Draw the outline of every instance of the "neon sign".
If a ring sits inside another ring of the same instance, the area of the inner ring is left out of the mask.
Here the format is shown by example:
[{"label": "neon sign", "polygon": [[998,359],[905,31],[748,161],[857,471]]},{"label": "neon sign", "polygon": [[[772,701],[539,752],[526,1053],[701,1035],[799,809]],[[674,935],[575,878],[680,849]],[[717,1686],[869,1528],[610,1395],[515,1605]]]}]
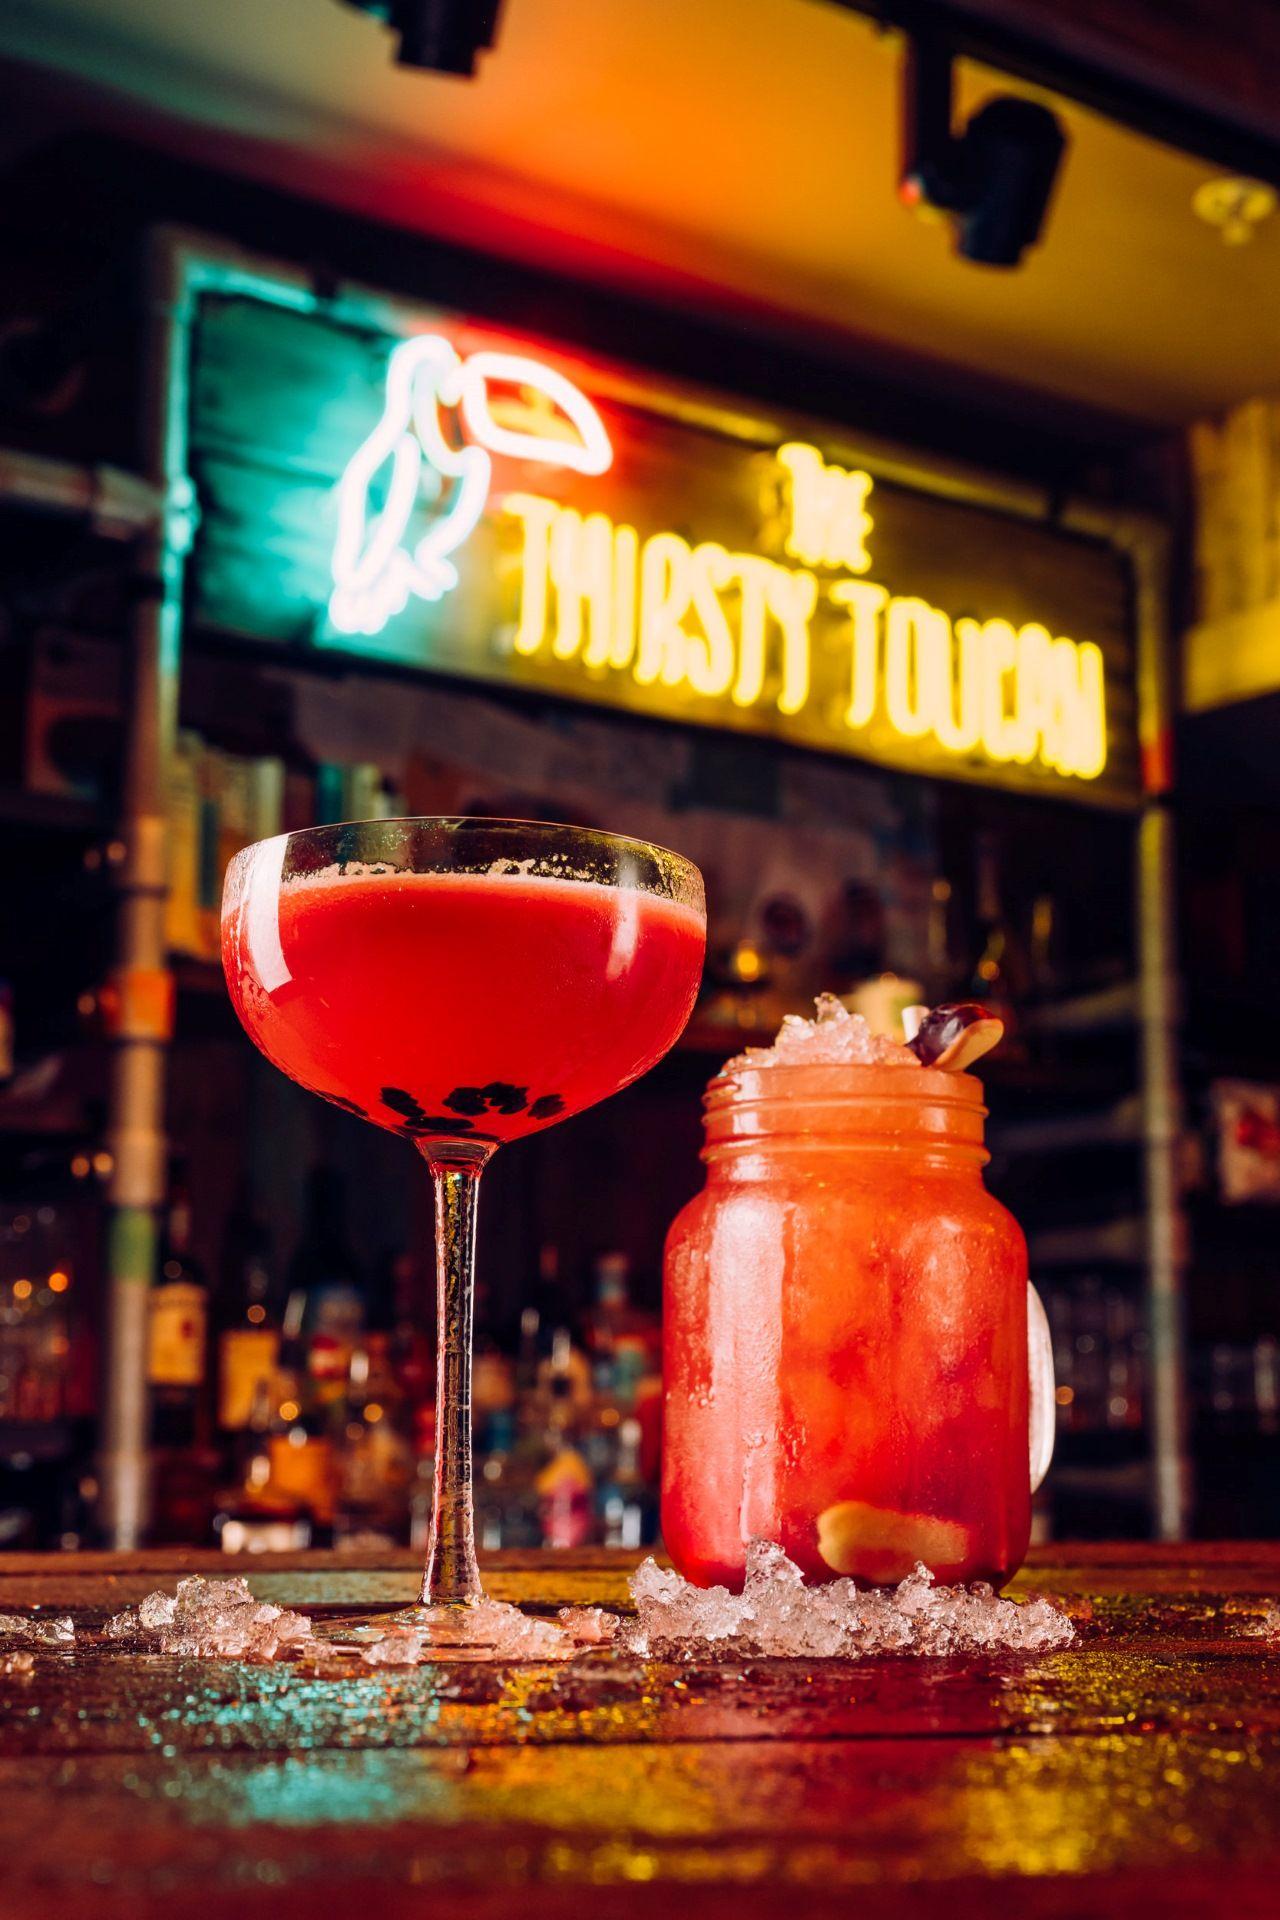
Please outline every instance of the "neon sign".
[{"label": "neon sign", "polygon": [[[447,338],[428,334],[404,341],[389,356],[382,418],[348,464],[338,488],[338,526],[332,557],[334,586],[329,603],[329,620],[338,631],[375,633],[414,596],[430,603],[456,587],[458,575],[451,558],[475,528],[488,502],[494,452],[594,476],[604,472],[612,462],[612,448],[595,407],[565,376],[528,357],[483,350],[462,358]],[[524,428],[505,426],[494,414],[492,388],[517,388],[528,423]],[[437,505],[447,492],[449,499],[411,550],[403,544],[411,519],[427,489]],[[382,508],[371,508],[371,485],[388,460],[392,464]],[[454,411],[456,427],[469,436],[457,444],[446,433],[441,409]]]},{"label": "neon sign", "polygon": [[871,476],[827,467],[816,449],[789,444],[777,455],[790,481],[791,526],[784,551],[812,555],[813,567],[799,568],[708,542],[694,545],[669,530],[642,539],[634,528],[530,494],[510,493],[501,504],[522,526],[521,603],[514,651],[627,672],[638,686],[660,684],[746,707],[771,702],[784,717],[798,714],[810,698],[815,616],[822,606],[836,611],[835,643],[848,648],[848,697],[839,721],[853,736],[880,720],[901,740],[931,739],[947,755],[981,754],[995,764],[1038,765],[1062,775],[1090,781],[1102,773],[1107,757],[1104,662],[1098,646],[1055,637],[1041,624],[951,617],[919,597],[895,595],[873,581],[847,575],[820,582],[817,565],[869,568]]},{"label": "neon sign", "polygon": [[[339,485],[329,618],[339,632],[375,634],[413,598],[434,603],[459,585],[454,557],[489,509],[516,528],[520,603],[509,642],[515,658],[576,665],[596,678],[625,675],[632,686],[796,718],[836,674],[845,692],[823,708],[825,722],[847,740],[921,742],[941,754],[1095,780],[1108,762],[1104,655],[1096,645],[1056,635],[1042,622],[951,615],[918,595],[894,593],[873,578],[873,477],[829,463],[814,445],[788,440],[774,454],[784,506],[781,534],[769,533],[770,553],[741,550],[660,527],[653,531],[528,490],[493,496],[494,456],[597,478],[614,462],[610,438],[592,402],[562,374],[525,356],[483,350],[462,358],[447,338],[429,333],[403,342],[389,356],[382,417],[347,466]],[[410,540],[425,504],[432,514],[425,532]],[[384,474],[381,505],[374,506],[372,488]]]}]

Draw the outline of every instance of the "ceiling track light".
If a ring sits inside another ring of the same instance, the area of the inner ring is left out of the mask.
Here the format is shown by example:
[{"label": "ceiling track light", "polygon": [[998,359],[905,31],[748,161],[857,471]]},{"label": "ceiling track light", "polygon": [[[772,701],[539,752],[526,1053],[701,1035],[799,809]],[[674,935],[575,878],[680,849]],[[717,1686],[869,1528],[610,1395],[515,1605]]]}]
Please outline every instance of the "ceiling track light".
[{"label": "ceiling track light", "polygon": [[474,77],[479,54],[492,48],[496,34],[501,0],[343,0],[383,22],[398,38],[397,63],[415,68],[465,77]]},{"label": "ceiling track light", "polygon": [[951,217],[959,255],[978,264],[1006,267],[1019,265],[1025,251],[1039,240],[1066,142],[1060,122],[1047,107],[1015,95],[998,95],[982,104],[958,134],[953,127],[953,57],[950,50],[931,38],[918,35],[907,40],[903,101],[903,157],[899,196],[911,207],[936,209]]}]

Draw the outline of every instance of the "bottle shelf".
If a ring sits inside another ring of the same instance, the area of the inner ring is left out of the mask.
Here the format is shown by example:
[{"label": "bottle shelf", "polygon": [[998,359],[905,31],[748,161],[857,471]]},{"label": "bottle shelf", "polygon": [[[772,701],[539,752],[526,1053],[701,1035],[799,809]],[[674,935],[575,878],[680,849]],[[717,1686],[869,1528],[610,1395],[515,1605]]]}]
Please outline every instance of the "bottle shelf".
[{"label": "bottle shelf", "polygon": [[1023,1026],[1029,1032],[1043,1035],[1100,1033],[1124,1028],[1136,1021],[1138,1010],[1138,985],[1136,981],[1124,981],[1102,989],[1028,1007],[1023,1017]]},{"label": "bottle shelf", "polygon": [[101,810],[93,801],[79,797],[37,792],[14,786],[0,785],[0,824],[11,827],[44,829],[89,835],[106,830]]},{"label": "bottle shelf", "polygon": [[1049,1154],[1109,1145],[1137,1145],[1143,1139],[1143,1118],[1141,1097],[1135,1092],[1109,1108],[1047,1119],[1006,1123],[992,1128],[990,1137],[993,1148],[1005,1155]]},{"label": "bottle shelf", "polygon": [[1130,1215],[1097,1225],[1047,1229],[1027,1236],[1032,1272],[1048,1268],[1082,1268],[1097,1265],[1138,1266],[1145,1260],[1146,1224],[1142,1215]]},{"label": "bottle shelf", "polygon": [[1057,1496],[1093,1496],[1145,1503],[1150,1497],[1151,1469],[1145,1458],[1130,1461],[1068,1466],[1055,1460],[1047,1483],[1050,1493]]}]

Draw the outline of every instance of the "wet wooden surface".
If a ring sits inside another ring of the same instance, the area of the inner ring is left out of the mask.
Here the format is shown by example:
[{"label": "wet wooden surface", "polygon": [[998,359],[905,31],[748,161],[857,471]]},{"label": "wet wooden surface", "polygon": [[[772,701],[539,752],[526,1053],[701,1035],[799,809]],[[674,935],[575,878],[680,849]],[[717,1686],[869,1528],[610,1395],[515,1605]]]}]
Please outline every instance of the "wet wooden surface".
[{"label": "wet wooden surface", "polygon": [[[1280,1546],[1217,1546],[1182,1549],[1102,1548],[1042,1550],[1013,1591],[1046,1590],[1077,1619],[1078,1645],[1054,1655],[826,1663],[727,1658],[671,1664],[597,1654],[573,1665],[329,1671],[149,1657],[91,1645],[38,1655],[33,1673],[0,1676],[0,1914],[6,1920],[157,1914],[251,1920],[354,1911],[387,1920],[430,1913],[555,1920],[586,1914],[746,1919],[792,1914],[1091,1916],[1273,1915],[1280,1910],[1280,1636]],[[0,1612],[70,1609],[84,1628],[187,1571],[248,1571],[257,1594],[304,1609],[399,1602],[414,1594],[412,1558],[228,1562],[211,1555],[0,1557]],[[630,1556],[501,1556],[485,1570],[493,1594],[535,1606],[625,1602]]]}]

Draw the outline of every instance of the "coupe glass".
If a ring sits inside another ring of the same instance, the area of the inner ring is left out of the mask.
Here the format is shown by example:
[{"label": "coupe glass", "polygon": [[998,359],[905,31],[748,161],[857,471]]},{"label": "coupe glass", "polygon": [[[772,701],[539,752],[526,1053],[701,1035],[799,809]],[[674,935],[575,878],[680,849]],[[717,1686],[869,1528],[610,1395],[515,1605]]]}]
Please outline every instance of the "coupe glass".
[{"label": "coupe glass", "polygon": [[567,825],[469,818],[412,818],[327,826],[272,838],[242,850],[227,869],[222,912],[222,957],[231,999],[245,1031],[273,1064],[313,1092],[415,1143],[430,1168],[435,1190],[437,1297],[437,1437],[432,1534],[419,1606],[332,1629],[333,1639],[356,1646],[394,1624],[413,1627],[439,1646],[483,1647],[486,1609],[475,1556],[472,1500],[471,1363],[477,1197],[481,1172],[496,1148],[582,1110],[637,1079],[666,1053],[684,1028],[695,1001],[705,947],[705,905],[701,874],[688,860],[651,844]]}]

